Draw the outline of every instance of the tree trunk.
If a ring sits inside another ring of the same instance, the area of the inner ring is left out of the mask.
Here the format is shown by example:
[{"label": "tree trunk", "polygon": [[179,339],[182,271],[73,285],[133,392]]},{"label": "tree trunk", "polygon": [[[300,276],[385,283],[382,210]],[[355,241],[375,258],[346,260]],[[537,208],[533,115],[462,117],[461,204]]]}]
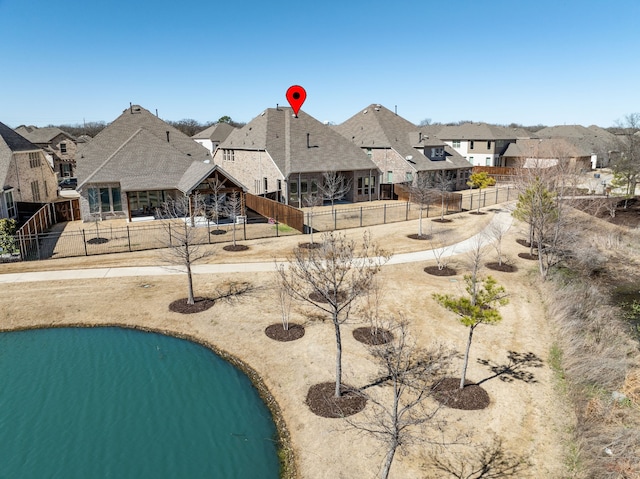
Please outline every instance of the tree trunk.
[{"label": "tree trunk", "polygon": [[464,388],[466,378],[466,374],[468,363],[470,347],[472,342],[472,338],[474,330],[474,326],[471,326],[470,329],[466,348],[464,358],[460,384],[460,389]]},{"label": "tree trunk", "polygon": [[441,201],[441,221],[444,221],[445,201],[445,197],[443,193]]},{"label": "tree trunk", "polygon": [[193,289],[193,281],[192,276],[191,265],[190,261],[187,261],[186,264],[187,273],[188,277],[188,297],[187,304],[192,305],[196,302],[195,301]]},{"label": "tree trunk", "polygon": [[336,378],[335,393],[335,397],[341,397],[341,375],[342,371],[341,366],[341,355],[342,351],[341,342],[341,336],[340,327],[338,319],[338,313],[334,311],[333,316],[333,321],[335,330],[336,342]]},{"label": "tree trunk", "polygon": [[390,448],[385,458],[383,469],[381,473],[381,479],[386,479],[388,478],[393,459],[397,448],[397,444],[395,442]]},{"label": "tree trunk", "polygon": [[423,226],[422,222],[423,218],[423,211],[422,207],[420,207],[419,214],[419,235],[418,233],[419,238],[421,238],[423,234]]}]

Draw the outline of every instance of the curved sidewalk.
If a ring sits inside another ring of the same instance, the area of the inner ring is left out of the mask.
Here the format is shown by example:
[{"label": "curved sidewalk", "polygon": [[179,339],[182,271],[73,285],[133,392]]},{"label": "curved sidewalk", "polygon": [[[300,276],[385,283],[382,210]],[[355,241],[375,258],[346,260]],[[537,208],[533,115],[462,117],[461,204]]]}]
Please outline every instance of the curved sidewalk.
[{"label": "curved sidewalk", "polygon": [[[184,269],[174,266],[144,266],[136,267],[98,268],[34,272],[0,274],[0,283],[11,283],[106,278],[184,274]],[[465,253],[476,247],[478,241],[486,241],[487,236],[485,232],[495,224],[500,224],[506,229],[510,227],[512,222],[511,214],[507,211],[502,210],[495,214],[491,221],[483,231],[463,241],[435,250],[427,250],[393,255],[386,265],[401,264],[433,260],[437,257],[448,257]],[[192,269],[195,274],[216,274],[248,272],[275,272],[274,261],[260,262],[193,265]]]}]

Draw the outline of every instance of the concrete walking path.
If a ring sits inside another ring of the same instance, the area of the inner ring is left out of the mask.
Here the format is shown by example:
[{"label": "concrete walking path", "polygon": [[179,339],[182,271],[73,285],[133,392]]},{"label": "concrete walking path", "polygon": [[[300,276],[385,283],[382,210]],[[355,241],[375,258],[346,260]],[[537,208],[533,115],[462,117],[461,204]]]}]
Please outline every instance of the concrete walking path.
[{"label": "concrete walking path", "polygon": [[[0,283],[13,283],[106,278],[184,274],[184,269],[176,266],[142,266],[134,267],[98,268],[0,274]],[[491,242],[486,233],[494,225],[500,225],[506,230],[512,225],[512,218],[509,211],[502,210],[495,214],[491,221],[483,231],[463,241],[435,250],[427,250],[393,255],[386,265],[402,264],[433,260],[438,256],[443,257],[448,257],[468,252],[477,247],[478,241]],[[273,260],[268,262],[257,262],[192,265],[193,274],[215,274],[253,272],[270,272],[275,271],[275,264]]]}]

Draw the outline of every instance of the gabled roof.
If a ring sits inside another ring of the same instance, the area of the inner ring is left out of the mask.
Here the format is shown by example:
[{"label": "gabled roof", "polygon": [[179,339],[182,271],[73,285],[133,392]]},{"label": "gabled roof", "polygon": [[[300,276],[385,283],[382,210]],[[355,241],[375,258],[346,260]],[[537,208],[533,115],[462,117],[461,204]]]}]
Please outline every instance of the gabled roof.
[{"label": "gabled roof", "polygon": [[619,142],[616,136],[606,130],[596,126],[585,127],[580,125],[561,125],[544,128],[536,133],[541,138],[564,138],[571,141],[579,147],[594,153],[605,156],[611,151],[619,149]]},{"label": "gabled roof", "polygon": [[22,135],[30,141],[37,144],[47,144],[60,135],[62,135],[72,140],[76,140],[73,136],[57,127],[45,127],[41,128],[33,126],[29,126],[21,125],[14,130]]},{"label": "gabled roof", "polygon": [[242,128],[232,132],[220,146],[221,149],[230,149],[260,151],[266,151],[286,178],[290,173],[306,172],[344,171],[378,169],[363,151],[331,128],[302,111],[295,117],[291,108],[280,107],[267,109]]},{"label": "gabled roof", "polygon": [[211,176],[216,170],[223,176],[239,187],[246,191],[246,188],[242,187],[242,185],[219,166],[211,162],[209,163],[194,161],[185,173],[178,183],[177,188],[185,194],[189,194],[207,178]]},{"label": "gabled roof", "polygon": [[127,110],[89,142],[80,145],[77,155],[77,173],[80,188],[86,183],[109,182],[119,182],[125,191],[153,189],[175,189],[183,175],[194,161],[204,161],[210,159],[208,150],[178,130],[141,107],[133,106]]},{"label": "gabled roof", "polygon": [[535,158],[542,159],[568,157],[573,158],[586,157],[590,157],[591,153],[568,139],[558,138],[548,138],[544,139],[519,139],[514,143],[510,143],[503,156],[505,157],[528,158]]},{"label": "gabled roof", "polygon": [[485,123],[465,123],[461,125],[449,126],[444,126],[438,131],[437,136],[443,140],[473,140],[477,141],[488,140],[515,140],[523,133],[515,129],[502,127]]},{"label": "gabled roof", "polygon": [[213,125],[191,137],[193,139],[206,139],[210,140],[214,142],[220,142],[224,141],[235,128],[231,125],[227,123],[218,123]]},{"label": "gabled roof", "polygon": [[5,124],[0,123],[0,191],[5,184],[5,183],[11,163],[12,155],[15,152],[40,150],[40,148],[32,143]]},{"label": "gabled roof", "polygon": [[472,167],[463,157],[453,150],[445,150],[447,153],[445,161],[432,161],[423,154],[424,147],[445,147],[445,143],[434,135],[431,127],[419,127],[381,105],[372,104],[341,124],[333,128],[359,148],[391,148],[408,161],[409,165],[417,171],[438,170],[454,167]]},{"label": "gabled roof", "polygon": [[[176,164],[182,164],[184,168],[178,177],[181,177],[193,160],[203,161],[210,158],[209,151],[186,135],[140,106],[134,105],[124,111],[124,112],[90,141],[79,145],[76,155],[77,167],[76,171],[79,181],[79,187],[96,174],[98,169],[102,169],[104,163],[136,136],[134,144],[140,151],[141,157],[131,156],[132,165],[121,165],[126,170],[135,173],[138,163],[143,164],[150,162],[147,169],[153,169],[152,164],[157,170],[158,177],[163,175],[162,169],[175,170]],[[145,153],[145,147],[141,140],[149,141],[149,150],[155,150],[164,156],[149,157],[149,152]],[[139,130],[143,130],[145,135],[135,135]],[[101,177],[106,175],[108,169],[101,173]],[[130,151],[130,147],[124,151]]]}]

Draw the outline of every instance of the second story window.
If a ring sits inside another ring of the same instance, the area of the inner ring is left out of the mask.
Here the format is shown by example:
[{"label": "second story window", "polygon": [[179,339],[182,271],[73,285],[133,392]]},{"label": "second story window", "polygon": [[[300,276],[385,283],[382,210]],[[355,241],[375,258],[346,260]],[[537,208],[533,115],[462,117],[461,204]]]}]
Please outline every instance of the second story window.
[{"label": "second story window", "polygon": [[453,140],[452,142],[452,146],[455,148],[460,148],[461,146],[461,141],[459,140]]},{"label": "second story window", "polygon": [[469,149],[472,150],[474,149],[474,142],[472,139],[469,143]]},{"label": "second story window", "polygon": [[30,167],[33,168],[41,166],[41,161],[40,156],[38,152],[31,152],[30,151],[29,156]]},{"label": "second story window", "polygon": [[60,146],[60,151],[62,154],[66,154],[67,152],[67,147],[66,143],[61,143]]},{"label": "second story window", "polygon": [[487,141],[487,149],[490,150],[491,148],[491,141]]},{"label": "second story window", "polygon": [[230,150],[226,149],[224,150],[223,151],[223,160],[226,161],[234,161],[234,150]]}]

